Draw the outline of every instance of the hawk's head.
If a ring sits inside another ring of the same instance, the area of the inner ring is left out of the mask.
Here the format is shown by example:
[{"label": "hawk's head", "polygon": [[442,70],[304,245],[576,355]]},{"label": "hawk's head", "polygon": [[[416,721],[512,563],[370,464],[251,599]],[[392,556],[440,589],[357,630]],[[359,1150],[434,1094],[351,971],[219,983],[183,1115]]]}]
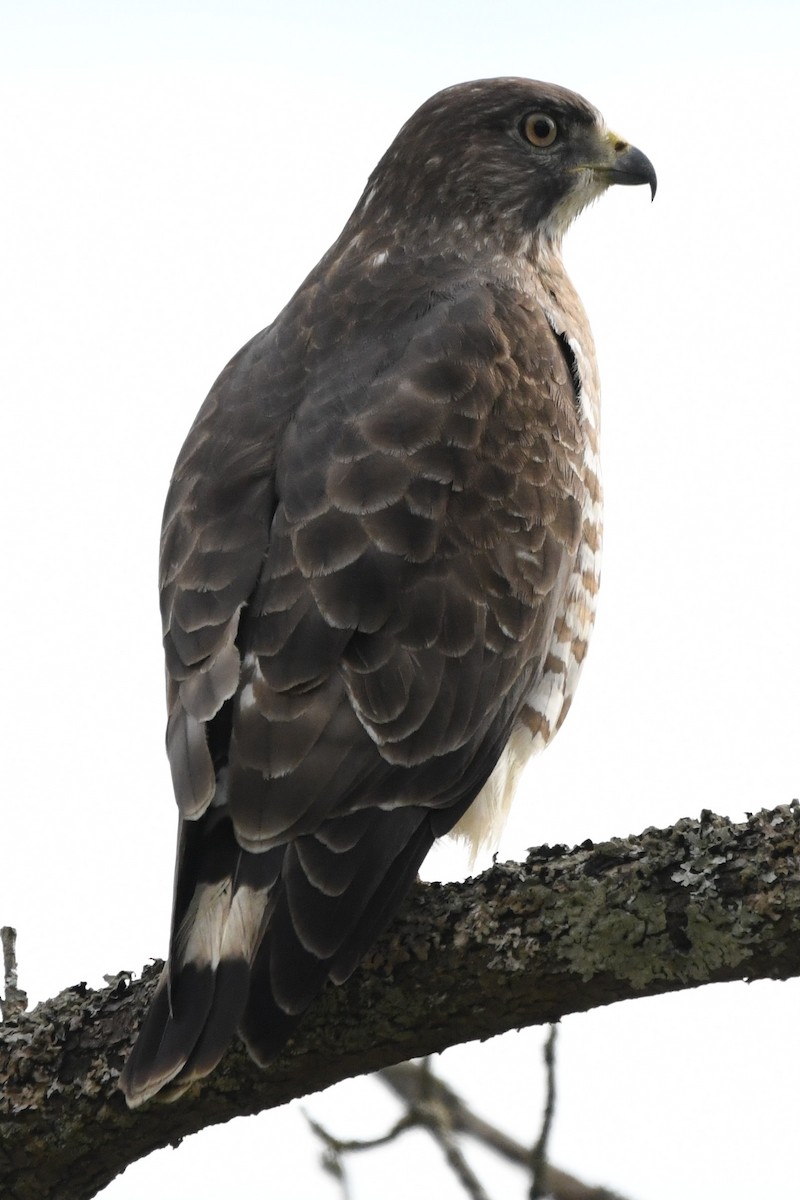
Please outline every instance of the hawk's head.
[{"label": "hawk's head", "polygon": [[648,184],[654,196],[657,181],[653,165],[642,153],[608,130],[599,112],[578,94],[551,84],[515,78],[499,78],[455,85],[431,97],[405,124],[374,171],[354,216],[367,221],[391,222],[412,230],[462,230],[470,236],[497,237],[509,247],[535,232],[557,241],[574,217],[612,183]]}]

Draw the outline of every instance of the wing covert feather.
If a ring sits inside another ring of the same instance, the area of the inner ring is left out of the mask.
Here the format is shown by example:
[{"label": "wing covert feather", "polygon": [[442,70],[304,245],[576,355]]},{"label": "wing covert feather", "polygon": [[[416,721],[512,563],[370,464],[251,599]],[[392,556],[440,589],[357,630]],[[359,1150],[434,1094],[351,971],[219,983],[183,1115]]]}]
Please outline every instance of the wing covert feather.
[{"label": "wing covert feather", "polygon": [[[407,332],[394,333],[398,351],[376,363],[374,331],[365,330],[363,357],[358,337],[350,330],[347,369],[340,378],[328,359],[325,379],[310,378],[276,455],[276,508],[270,545],[241,637],[250,657],[233,716],[234,746],[246,747],[247,769],[273,781],[276,773],[265,725],[274,709],[274,693],[313,689],[320,700],[300,713],[296,757],[288,745],[280,769],[305,772],[308,755],[327,778],[332,704],[349,706],[364,734],[337,748],[338,757],[364,756],[371,790],[328,792],[330,814],[376,803],[374,774],[391,779],[396,802],[439,804],[441,799],[399,779],[428,758],[463,750],[465,761],[485,738],[493,743],[507,724],[506,703],[517,707],[541,665],[564,580],[577,548],[583,495],[578,460],[580,436],[572,382],[546,318],[515,302],[513,294],[482,286],[440,304]],[[228,798],[244,845],[307,828],[301,813],[307,793],[298,798],[299,823],[279,831],[271,819],[253,821],[252,802],[238,804],[238,767],[233,765]]]}]

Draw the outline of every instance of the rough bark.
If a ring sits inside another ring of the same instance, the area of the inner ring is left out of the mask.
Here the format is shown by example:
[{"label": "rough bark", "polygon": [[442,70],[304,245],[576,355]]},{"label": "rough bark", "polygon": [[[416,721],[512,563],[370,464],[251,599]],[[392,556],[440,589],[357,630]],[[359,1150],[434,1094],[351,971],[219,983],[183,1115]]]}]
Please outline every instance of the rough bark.
[{"label": "rough bark", "polygon": [[309,1014],[295,1042],[268,1071],[260,1072],[236,1046],[209,1080],[174,1105],[153,1104],[132,1114],[115,1088],[118,1075],[161,966],[146,967],[141,979],[92,992],[82,983],[0,1025],[0,1194],[12,1200],[82,1200],[93,1195],[132,1161],[208,1125],[273,1107],[346,1078],[464,1042],[629,998],[654,995],[714,982],[800,976],[800,806],[795,802],[737,825],[705,811],[700,820],[681,820],[673,828],[600,844],[534,849],[524,863],[501,863],[463,884],[417,886],[389,932],[347,986],[328,989]]}]

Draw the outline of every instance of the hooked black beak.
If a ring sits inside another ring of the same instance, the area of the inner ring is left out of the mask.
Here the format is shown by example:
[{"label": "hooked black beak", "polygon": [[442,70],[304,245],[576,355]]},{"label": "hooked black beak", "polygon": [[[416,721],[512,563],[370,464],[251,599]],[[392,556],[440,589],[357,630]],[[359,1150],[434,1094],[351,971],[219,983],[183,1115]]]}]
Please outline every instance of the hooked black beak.
[{"label": "hooked black beak", "polygon": [[657,179],[654,167],[650,161],[641,151],[619,139],[611,138],[612,154],[611,162],[601,168],[611,183],[629,186],[648,183],[651,193],[651,201],[655,197],[657,186]]}]

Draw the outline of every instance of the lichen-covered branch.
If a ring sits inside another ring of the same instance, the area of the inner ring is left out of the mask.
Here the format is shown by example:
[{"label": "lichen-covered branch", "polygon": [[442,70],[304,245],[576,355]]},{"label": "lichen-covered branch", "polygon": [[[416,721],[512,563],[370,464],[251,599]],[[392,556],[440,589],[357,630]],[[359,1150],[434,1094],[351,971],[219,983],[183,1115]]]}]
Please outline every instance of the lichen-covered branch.
[{"label": "lichen-covered branch", "polygon": [[92,991],[80,984],[0,1027],[0,1194],[12,1200],[82,1200],[93,1195],[133,1160],[209,1125],[272,1107],[351,1076],[521,1026],[548,1022],[612,1002],[735,979],[784,978],[800,975],[800,805],[793,803],[736,825],[709,812],[668,829],[569,850],[562,847],[533,850],[525,862],[500,864],[465,884],[417,886],[391,929],[347,986],[328,989],[307,1017],[296,1040],[268,1071],[259,1071],[239,1048],[233,1049],[210,1079],[174,1105],[154,1104],[131,1114],[116,1088],[117,1077],[159,972],[147,967],[141,980]]}]

